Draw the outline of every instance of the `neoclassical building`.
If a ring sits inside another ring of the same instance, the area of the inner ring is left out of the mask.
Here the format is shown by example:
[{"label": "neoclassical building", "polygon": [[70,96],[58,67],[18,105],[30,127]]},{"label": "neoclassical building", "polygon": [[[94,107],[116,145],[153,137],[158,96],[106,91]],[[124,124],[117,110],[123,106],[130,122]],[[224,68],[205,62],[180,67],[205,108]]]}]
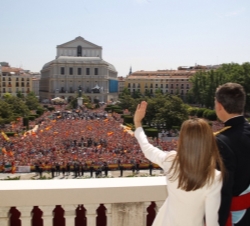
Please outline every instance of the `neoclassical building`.
[{"label": "neoclassical building", "polygon": [[94,44],[81,37],[78,37],[73,40],[57,46],[57,54],[55,59],[45,64],[41,70],[40,91],[40,99],[51,99],[57,97],[61,97],[68,98],[77,96],[79,89],[85,95],[89,96],[92,100],[97,99],[102,102],[117,100],[118,96],[118,87],[117,72],[114,66],[102,59],[102,47]]}]

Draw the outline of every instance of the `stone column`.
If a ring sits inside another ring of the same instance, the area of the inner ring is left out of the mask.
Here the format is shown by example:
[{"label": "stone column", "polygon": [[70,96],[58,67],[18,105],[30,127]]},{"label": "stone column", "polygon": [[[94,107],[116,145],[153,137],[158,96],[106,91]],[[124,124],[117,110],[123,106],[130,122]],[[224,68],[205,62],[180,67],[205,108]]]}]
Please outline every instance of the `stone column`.
[{"label": "stone column", "polygon": [[10,207],[0,207],[0,225],[3,226],[9,226],[9,215]]},{"label": "stone column", "polygon": [[43,225],[46,226],[53,226],[53,217],[54,219],[53,211],[55,208],[55,206],[39,206],[39,207],[43,213]]},{"label": "stone column", "polygon": [[78,106],[82,106],[83,104],[83,98],[82,97],[78,97],[77,100],[77,102]]},{"label": "stone column", "polygon": [[32,207],[30,206],[26,207],[28,206],[24,206],[18,207],[17,205],[16,210],[17,208],[19,212],[20,210],[21,216],[20,215],[21,225],[24,226],[31,226],[31,220],[32,218],[31,213]]},{"label": "stone column", "polygon": [[65,212],[64,211],[65,225],[68,226],[75,225],[75,217],[77,216],[75,216],[77,205],[63,205],[62,208],[63,208]]}]

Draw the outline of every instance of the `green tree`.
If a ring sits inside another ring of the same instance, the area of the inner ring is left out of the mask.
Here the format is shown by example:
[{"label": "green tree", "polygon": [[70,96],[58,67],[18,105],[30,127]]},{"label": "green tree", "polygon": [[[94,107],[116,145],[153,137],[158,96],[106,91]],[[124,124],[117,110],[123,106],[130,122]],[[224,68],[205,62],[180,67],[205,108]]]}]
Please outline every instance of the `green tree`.
[{"label": "green tree", "polygon": [[38,98],[36,97],[34,92],[29,92],[25,98],[25,103],[27,107],[31,110],[36,110],[40,105]]},{"label": "green tree", "polygon": [[10,122],[15,120],[15,117],[12,110],[11,105],[4,101],[5,100],[0,100],[0,124],[6,124],[10,123]]},{"label": "green tree", "polygon": [[30,111],[28,107],[27,106],[24,101],[17,97],[13,96],[5,96],[4,99],[5,102],[9,104],[11,108],[14,115],[17,116],[24,116],[29,115]]}]

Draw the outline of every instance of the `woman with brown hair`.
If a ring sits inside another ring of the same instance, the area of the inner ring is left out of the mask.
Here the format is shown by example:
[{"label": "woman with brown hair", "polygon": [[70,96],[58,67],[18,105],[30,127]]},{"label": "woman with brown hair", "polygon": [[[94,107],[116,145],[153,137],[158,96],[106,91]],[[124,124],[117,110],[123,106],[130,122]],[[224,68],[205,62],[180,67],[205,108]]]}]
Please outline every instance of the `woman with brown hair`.
[{"label": "woman with brown hair", "polygon": [[[134,123],[136,128],[135,132],[135,136],[145,156],[151,161],[159,165],[166,173],[168,197],[159,211],[154,221],[153,226],[159,226],[163,225],[170,226],[202,226],[206,224],[206,226],[218,226],[218,211],[220,204],[220,192],[222,184],[222,180],[224,173],[224,169],[212,130],[207,122],[202,119],[192,119],[185,121],[182,125],[176,151],[165,152],[150,144],[142,128],[141,121],[146,114],[147,102],[143,101],[137,107],[134,117]],[[218,167],[221,171],[216,170]]]}]

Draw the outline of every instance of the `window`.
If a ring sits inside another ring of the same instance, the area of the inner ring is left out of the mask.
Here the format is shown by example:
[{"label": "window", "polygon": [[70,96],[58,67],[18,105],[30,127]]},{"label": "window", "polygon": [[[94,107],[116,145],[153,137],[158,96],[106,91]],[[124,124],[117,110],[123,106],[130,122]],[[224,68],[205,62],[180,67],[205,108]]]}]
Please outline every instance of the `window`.
[{"label": "window", "polygon": [[77,54],[78,58],[80,56],[82,56],[82,48],[83,47],[79,46],[77,48]]},{"label": "window", "polygon": [[95,68],[95,75],[98,75],[98,68]]},{"label": "window", "polygon": [[168,88],[168,84],[166,84],[166,88]]},{"label": "window", "polygon": [[69,74],[72,75],[73,75],[73,68],[71,66],[69,69]]},{"label": "window", "polygon": [[86,75],[90,75],[90,68],[86,68]]},{"label": "window", "polygon": [[[64,73],[64,67],[61,67],[61,75],[64,75],[65,71]],[[22,79],[22,81],[23,81],[23,80]]]},{"label": "window", "polygon": [[78,75],[79,75],[83,74],[81,72],[81,68],[78,68]]}]

